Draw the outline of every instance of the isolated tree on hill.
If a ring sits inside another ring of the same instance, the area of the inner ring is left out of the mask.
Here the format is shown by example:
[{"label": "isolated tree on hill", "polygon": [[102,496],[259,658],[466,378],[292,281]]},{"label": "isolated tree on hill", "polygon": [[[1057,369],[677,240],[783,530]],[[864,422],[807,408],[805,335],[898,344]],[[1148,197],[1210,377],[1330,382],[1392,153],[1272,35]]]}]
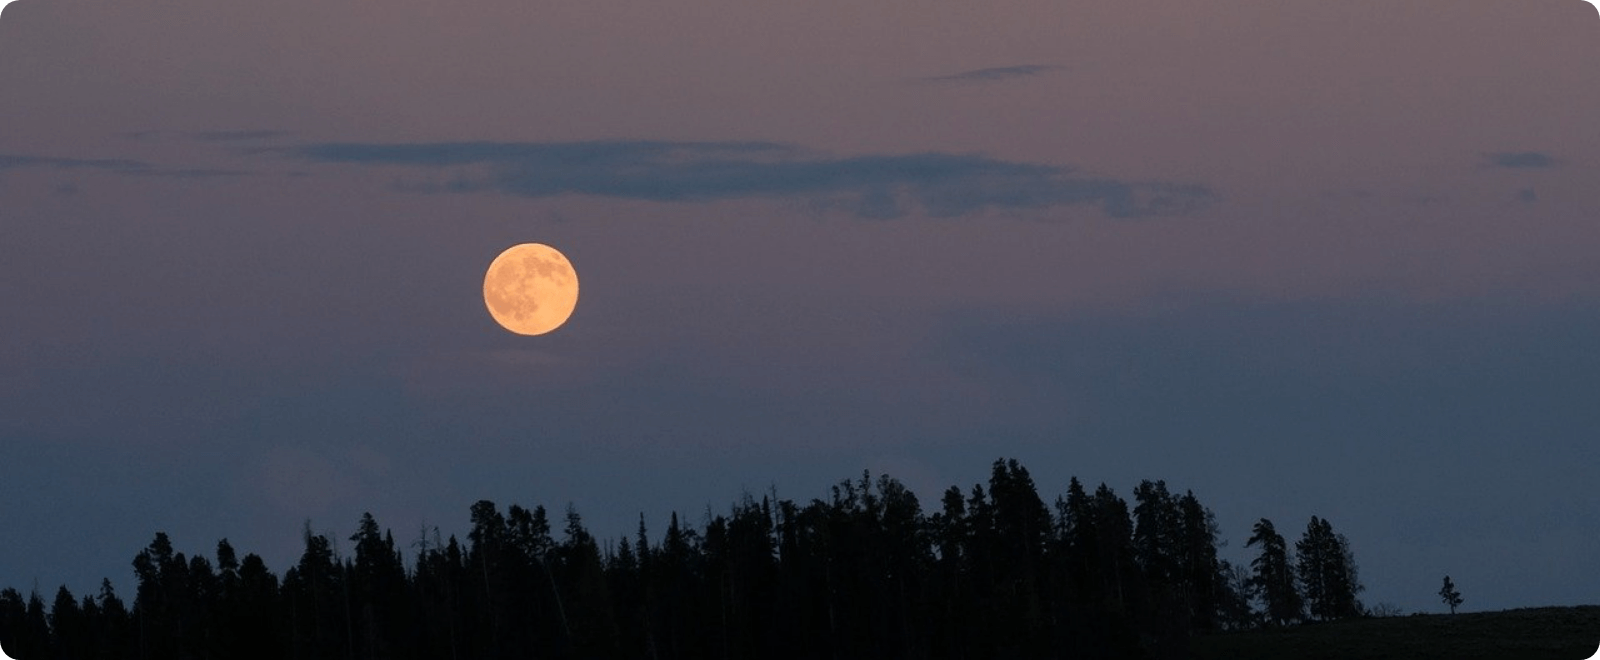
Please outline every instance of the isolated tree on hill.
[{"label": "isolated tree on hill", "polygon": [[1442,599],[1449,607],[1452,615],[1455,614],[1457,608],[1463,601],[1463,599],[1448,575],[1444,579],[1442,588],[1438,592]]},{"label": "isolated tree on hill", "polygon": [[1250,581],[1251,586],[1256,589],[1264,604],[1267,619],[1280,625],[1302,618],[1303,605],[1301,596],[1297,589],[1294,566],[1290,562],[1285,539],[1276,532],[1272,523],[1263,517],[1254,525],[1252,536],[1247,540],[1246,547],[1261,545],[1261,554],[1250,563],[1254,571]]}]

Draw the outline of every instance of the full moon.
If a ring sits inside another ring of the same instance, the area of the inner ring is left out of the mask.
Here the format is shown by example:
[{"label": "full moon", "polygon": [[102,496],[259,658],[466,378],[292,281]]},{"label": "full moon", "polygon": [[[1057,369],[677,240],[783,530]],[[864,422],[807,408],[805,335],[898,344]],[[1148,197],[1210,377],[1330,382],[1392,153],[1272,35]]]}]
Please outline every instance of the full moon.
[{"label": "full moon", "polygon": [[561,252],[545,244],[527,243],[512,246],[501,253],[490,265],[484,280],[483,290],[486,307],[496,322],[510,332],[522,335],[540,335],[551,332],[565,323],[575,308],[579,287],[577,275],[571,263]]}]

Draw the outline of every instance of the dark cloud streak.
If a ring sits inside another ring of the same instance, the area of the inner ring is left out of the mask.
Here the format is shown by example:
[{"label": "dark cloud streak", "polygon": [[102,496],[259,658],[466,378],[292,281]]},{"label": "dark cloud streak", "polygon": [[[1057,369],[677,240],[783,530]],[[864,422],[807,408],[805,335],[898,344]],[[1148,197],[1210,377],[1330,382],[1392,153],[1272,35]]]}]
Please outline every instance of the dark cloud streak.
[{"label": "dark cloud streak", "polygon": [[246,176],[254,173],[241,170],[198,167],[163,168],[144,161],[129,159],[81,159],[9,154],[0,154],[0,172],[11,170],[48,168],[68,170],[85,170],[100,171],[129,176],[193,179]]},{"label": "dark cloud streak", "polygon": [[268,140],[291,136],[289,132],[277,130],[231,130],[229,131],[211,131],[192,133],[191,137],[196,140],[210,142],[256,141],[261,140]]},{"label": "dark cloud streak", "polygon": [[1073,205],[1095,205],[1114,218],[1189,212],[1212,199],[1211,191],[1200,185],[1069,176],[1072,170],[1060,166],[1004,161],[979,155],[935,153],[833,157],[806,152],[789,145],[761,142],[596,141],[555,143],[466,142],[403,144],[337,143],[314,144],[287,150],[290,155],[313,162],[462,169],[447,183],[408,184],[403,189],[422,193],[495,192],[533,198],[573,194],[668,202],[706,201],[756,197],[803,197],[821,201],[826,206],[845,207],[860,217],[889,218],[904,216],[910,203],[935,216],[957,216],[987,209],[1037,209]]},{"label": "dark cloud streak", "polygon": [[141,161],[125,159],[86,159],[64,158],[8,154],[0,154],[0,171],[15,169],[38,168],[85,169],[122,172],[124,173],[149,169],[150,165]]},{"label": "dark cloud streak", "polygon": [[1513,169],[1543,169],[1555,167],[1559,164],[1557,160],[1546,154],[1538,152],[1501,152],[1484,154],[1492,166]]},{"label": "dark cloud streak", "polygon": [[181,168],[177,169],[146,169],[130,170],[122,173],[131,176],[161,177],[179,179],[204,179],[252,176],[257,173],[243,170],[212,168]]},{"label": "dark cloud streak", "polygon": [[1011,66],[977,69],[949,75],[926,78],[926,80],[936,82],[987,82],[1000,81],[1035,76],[1059,70],[1064,67],[1050,65],[1027,64]]}]

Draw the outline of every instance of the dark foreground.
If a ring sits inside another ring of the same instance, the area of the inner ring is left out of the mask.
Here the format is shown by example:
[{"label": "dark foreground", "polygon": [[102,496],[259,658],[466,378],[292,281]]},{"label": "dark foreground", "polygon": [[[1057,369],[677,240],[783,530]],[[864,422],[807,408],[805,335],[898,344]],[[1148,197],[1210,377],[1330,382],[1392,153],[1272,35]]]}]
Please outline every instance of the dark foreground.
[{"label": "dark foreground", "polygon": [[1499,612],[1421,615],[1312,624],[1277,630],[1214,634],[1195,638],[1191,646],[1195,660],[1316,659],[1361,660],[1368,659],[1447,660],[1586,660],[1595,654],[1600,642],[1600,606],[1524,609]]}]

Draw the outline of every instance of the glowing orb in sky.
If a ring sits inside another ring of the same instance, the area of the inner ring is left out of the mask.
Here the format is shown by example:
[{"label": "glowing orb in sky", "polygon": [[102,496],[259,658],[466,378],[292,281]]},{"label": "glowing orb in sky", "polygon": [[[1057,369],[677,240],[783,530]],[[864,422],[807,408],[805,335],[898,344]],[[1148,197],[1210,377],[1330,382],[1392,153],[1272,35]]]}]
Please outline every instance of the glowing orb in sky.
[{"label": "glowing orb in sky", "polygon": [[484,300],[491,317],[505,329],[520,335],[540,335],[553,331],[567,321],[576,305],[579,286],[576,272],[567,258],[554,248],[539,243],[526,243],[510,247],[493,260],[484,279]]}]

